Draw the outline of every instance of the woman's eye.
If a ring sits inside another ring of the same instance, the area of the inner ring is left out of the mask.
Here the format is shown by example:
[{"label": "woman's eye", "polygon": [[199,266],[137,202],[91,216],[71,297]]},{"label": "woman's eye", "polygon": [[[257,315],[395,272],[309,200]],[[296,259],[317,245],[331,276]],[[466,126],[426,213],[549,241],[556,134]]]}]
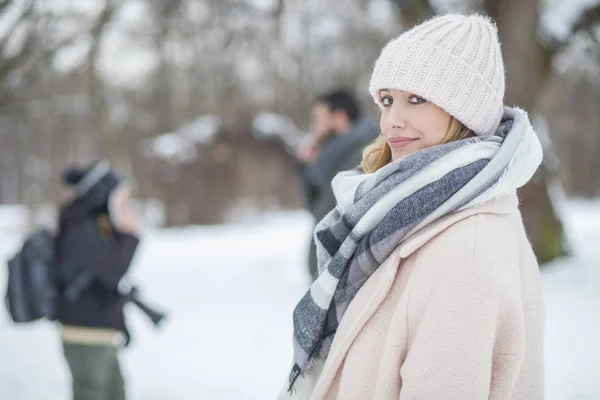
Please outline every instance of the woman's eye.
[{"label": "woman's eye", "polygon": [[393,100],[391,96],[385,96],[381,98],[381,102],[384,107],[388,107],[392,105],[393,104]]},{"label": "woman's eye", "polygon": [[416,95],[411,95],[409,98],[409,103],[414,104],[420,104],[426,102],[426,100],[421,97],[420,97]]}]

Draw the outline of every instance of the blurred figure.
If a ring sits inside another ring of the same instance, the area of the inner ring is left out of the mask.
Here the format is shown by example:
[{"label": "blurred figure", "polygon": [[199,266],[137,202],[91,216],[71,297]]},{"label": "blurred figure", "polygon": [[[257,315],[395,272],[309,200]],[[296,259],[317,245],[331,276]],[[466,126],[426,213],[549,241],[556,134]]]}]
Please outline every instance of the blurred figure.
[{"label": "blurred figure", "polygon": [[[316,221],[320,221],[325,215],[335,207],[336,201],[331,188],[331,181],[338,172],[355,168],[360,164],[362,151],[366,145],[376,139],[379,133],[377,122],[367,119],[362,119],[358,104],[354,97],[346,90],[336,90],[319,96],[314,101],[311,114],[311,137],[298,151],[297,157],[301,164],[300,169],[301,181],[306,207],[311,213]],[[314,280],[317,268],[316,246],[312,238],[308,258],[308,267],[310,275]]]},{"label": "blurred figure", "polygon": [[73,400],[125,400],[124,383],[117,354],[119,339],[129,340],[123,312],[126,297],[118,291],[119,282],[129,268],[138,244],[139,221],[130,206],[129,187],[110,167],[107,162],[99,162],[87,168],[73,167],[64,170],[63,179],[66,184],[74,187],[76,192],[74,198],[62,208],[60,215],[59,230],[56,240],[56,260],[59,266],[59,290],[62,294],[57,305],[57,320],[61,323],[64,354],[72,375]]}]

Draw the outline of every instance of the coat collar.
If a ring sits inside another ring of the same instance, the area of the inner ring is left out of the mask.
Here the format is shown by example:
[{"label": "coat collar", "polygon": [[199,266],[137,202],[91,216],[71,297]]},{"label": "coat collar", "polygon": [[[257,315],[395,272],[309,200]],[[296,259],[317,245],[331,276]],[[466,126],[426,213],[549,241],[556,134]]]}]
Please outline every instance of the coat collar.
[{"label": "coat collar", "polygon": [[456,223],[471,216],[478,214],[507,214],[515,210],[518,206],[518,199],[515,192],[503,196],[494,198],[478,206],[468,208],[450,215],[435,222],[412,236],[406,241],[399,245],[396,250],[401,258],[406,258],[439,234]]}]

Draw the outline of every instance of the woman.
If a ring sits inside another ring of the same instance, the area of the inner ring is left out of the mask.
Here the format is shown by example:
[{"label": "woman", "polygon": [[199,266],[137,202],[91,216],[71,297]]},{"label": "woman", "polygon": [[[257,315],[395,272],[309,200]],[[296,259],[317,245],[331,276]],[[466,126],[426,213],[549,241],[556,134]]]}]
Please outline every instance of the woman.
[{"label": "woman", "polygon": [[315,230],[320,275],[294,310],[294,363],[287,387],[279,398],[318,399],[543,399],[543,336],[544,312],[537,261],[526,236],[515,191],[530,179],[543,159],[540,144],[523,110],[503,108],[504,70],[496,28],[492,21],[482,16],[447,15],[431,19],[396,38],[385,47],[375,65],[369,90],[381,110],[381,136],[363,152],[362,169],[338,174],[332,183],[338,206],[319,223]]},{"label": "woman", "polygon": [[61,295],[58,305],[57,320],[61,323],[64,354],[72,375],[73,399],[78,400],[125,400],[125,393],[123,379],[117,356],[117,345],[121,337],[127,334],[123,312],[124,298],[118,290],[119,282],[129,268],[138,244],[138,220],[129,205],[128,188],[117,174],[104,161],[87,168],[72,167],[64,172],[64,183],[75,187],[76,197],[61,210],[56,247],[60,275],[58,280],[61,287]]}]

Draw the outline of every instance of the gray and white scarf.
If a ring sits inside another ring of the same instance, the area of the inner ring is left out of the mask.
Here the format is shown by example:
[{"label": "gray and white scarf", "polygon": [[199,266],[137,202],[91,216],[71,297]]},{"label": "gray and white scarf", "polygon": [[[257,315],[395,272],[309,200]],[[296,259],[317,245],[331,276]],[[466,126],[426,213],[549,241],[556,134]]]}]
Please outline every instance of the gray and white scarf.
[{"label": "gray and white scarf", "polygon": [[317,248],[319,275],[305,296],[300,301],[293,312],[294,334],[294,362],[287,388],[291,391],[297,378],[309,370],[315,362],[326,358],[341,320],[350,303],[362,286],[398,245],[431,223],[454,212],[480,204],[495,197],[510,193],[522,186],[532,177],[542,160],[542,148],[525,112],[518,109],[505,108],[503,119],[495,135],[470,138],[428,148],[406,156],[370,174],[354,170],[338,174],[331,183],[338,204],[315,228],[314,238]]}]

